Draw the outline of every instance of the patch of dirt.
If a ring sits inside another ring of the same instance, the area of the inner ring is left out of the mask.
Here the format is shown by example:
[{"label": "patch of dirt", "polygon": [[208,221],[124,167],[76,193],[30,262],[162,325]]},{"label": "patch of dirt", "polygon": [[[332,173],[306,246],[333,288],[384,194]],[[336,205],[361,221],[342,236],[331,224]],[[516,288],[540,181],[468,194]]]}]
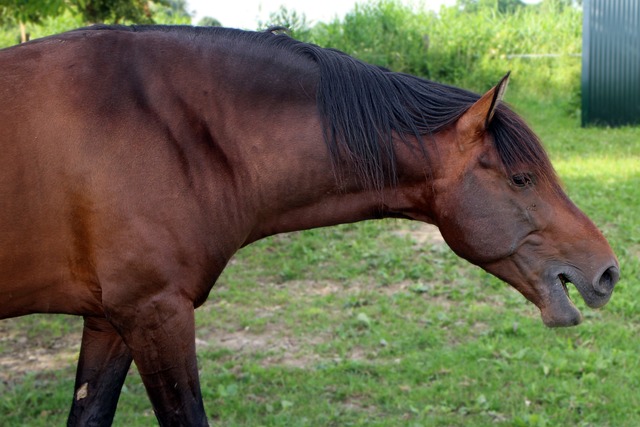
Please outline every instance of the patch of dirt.
[{"label": "patch of dirt", "polygon": [[318,355],[312,353],[309,347],[320,343],[329,338],[318,335],[311,337],[305,337],[303,343],[301,338],[288,336],[284,327],[275,323],[269,325],[263,330],[258,333],[245,329],[230,332],[217,330],[208,331],[205,335],[201,334],[196,338],[197,350],[209,348],[221,348],[229,350],[236,354],[250,355],[259,353],[268,355],[260,361],[264,366],[279,365],[300,368],[308,367],[319,361]]},{"label": "patch of dirt", "polygon": [[7,382],[23,377],[29,373],[59,370],[67,367],[76,365],[80,348],[81,336],[75,333],[64,336],[50,343],[30,341],[25,337],[12,334],[5,334],[0,334],[0,345],[12,350],[0,352],[0,381]]},{"label": "patch of dirt", "polygon": [[416,246],[423,246],[427,244],[434,246],[444,245],[446,244],[438,228],[434,225],[420,222],[411,222],[394,232],[395,235],[402,237],[408,236],[415,242]]},{"label": "patch of dirt", "polygon": [[342,402],[341,406],[347,411],[351,412],[355,412],[359,414],[367,414],[372,415],[378,412],[378,408],[373,405],[366,405],[360,400],[360,396],[355,395],[351,395],[348,399]]},{"label": "patch of dirt", "polygon": [[[409,290],[417,284],[413,281],[402,281],[384,285],[374,284],[367,282],[352,281],[347,285],[338,282],[327,280],[293,280],[272,286],[286,287],[289,292],[295,294],[296,298],[311,298],[336,294],[341,295],[345,297],[356,296],[362,293],[372,292],[379,293],[389,296],[400,292],[411,291]],[[271,286],[273,285],[264,283],[260,286]]]}]

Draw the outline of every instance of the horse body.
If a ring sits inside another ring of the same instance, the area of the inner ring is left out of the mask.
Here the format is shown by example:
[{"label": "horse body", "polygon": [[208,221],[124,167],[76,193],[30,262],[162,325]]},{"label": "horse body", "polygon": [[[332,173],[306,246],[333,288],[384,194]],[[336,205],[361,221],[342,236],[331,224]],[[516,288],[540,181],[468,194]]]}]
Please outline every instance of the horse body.
[{"label": "horse body", "polygon": [[[106,34],[88,31],[88,40],[73,34],[7,51],[11,56],[2,62],[7,107],[2,112],[3,168],[4,190],[12,196],[3,198],[2,225],[5,246],[14,250],[2,252],[2,284],[15,295],[26,292],[24,301],[0,308],[2,318],[34,311],[100,315],[106,274],[115,274],[117,270],[131,271],[131,263],[157,271],[177,264],[186,270],[164,273],[168,275],[183,275],[193,264],[206,265],[207,274],[199,280],[208,289],[230,256],[243,244],[266,208],[272,210],[281,196],[264,187],[266,182],[288,193],[288,182],[303,178],[280,173],[300,153],[304,142],[315,152],[322,134],[309,111],[315,108],[312,100],[306,99],[307,120],[298,106],[266,101],[247,108],[227,98],[247,98],[226,88],[239,87],[224,66],[216,66],[216,52],[213,48],[209,58],[185,55],[182,59],[193,68],[178,73],[163,69],[156,51],[143,49],[148,44],[134,33],[110,31]],[[254,131],[259,122],[282,123],[260,134]],[[19,61],[14,56],[39,56],[36,62]],[[23,285],[31,282],[44,297],[32,299],[33,287]],[[17,63],[24,67],[18,72],[6,71]],[[215,83],[204,82],[198,75],[208,75]],[[80,302],[64,295],[83,295]],[[254,155],[261,163],[244,161]],[[321,170],[304,170],[310,177]],[[193,299],[202,300],[207,296],[200,294]],[[287,115],[287,107],[298,112]]]},{"label": "horse body", "polygon": [[[241,247],[271,234],[382,217],[410,218],[436,224],[455,252],[513,285],[540,308],[545,323],[554,327],[577,323],[581,317],[563,290],[565,281],[573,281],[591,307],[607,302],[618,276],[617,260],[599,231],[564,195],[532,133],[512,112],[497,102],[505,81],[481,97],[463,91],[382,70],[281,36],[225,30],[108,28],[80,30],[0,51],[0,145],[0,289],[6,297],[0,308],[0,318],[36,313],[68,313],[86,317],[70,424],[110,424],[129,364],[135,360],[161,425],[203,425],[207,423],[198,383],[193,312],[204,300],[229,259]],[[383,98],[375,85],[362,85],[360,71],[372,74],[387,92],[409,100],[391,105],[394,111],[410,106],[389,125],[372,124],[370,117],[381,117]],[[503,129],[511,129],[507,136],[530,140],[524,157],[499,145]],[[355,69],[352,80],[323,77],[334,65]],[[351,86],[360,89],[349,102],[335,94]],[[352,143],[364,128],[374,136],[359,146]],[[436,102],[420,113],[412,105]]]}]

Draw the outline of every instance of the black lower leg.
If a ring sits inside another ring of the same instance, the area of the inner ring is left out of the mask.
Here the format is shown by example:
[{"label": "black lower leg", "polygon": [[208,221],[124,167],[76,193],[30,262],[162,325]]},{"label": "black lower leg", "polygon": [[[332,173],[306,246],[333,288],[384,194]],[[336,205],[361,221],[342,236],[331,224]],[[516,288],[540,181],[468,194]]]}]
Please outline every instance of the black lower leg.
[{"label": "black lower leg", "polygon": [[68,419],[68,426],[111,426],[121,389],[132,360],[131,353],[120,336],[109,322],[103,318],[85,317],[85,321],[79,360],[77,369],[74,395],[72,407]]}]

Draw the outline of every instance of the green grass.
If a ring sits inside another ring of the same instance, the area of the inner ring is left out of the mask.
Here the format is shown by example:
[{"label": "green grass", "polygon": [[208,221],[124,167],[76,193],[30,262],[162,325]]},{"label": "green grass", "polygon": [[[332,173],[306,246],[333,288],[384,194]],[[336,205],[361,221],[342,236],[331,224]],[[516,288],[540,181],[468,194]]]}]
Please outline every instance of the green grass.
[{"label": "green grass", "polygon": [[[249,246],[236,256],[197,315],[198,354],[206,409],[212,424],[224,426],[632,426],[640,425],[639,304],[634,290],[640,283],[640,238],[638,216],[640,193],[640,128],[581,128],[562,103],[537,103],[517,94],[507,97],[541,135],[572,199],[601,227],[619,257],[623,277],[610,303],[599,311],[589,310],[574,291],[573,295],[586,318],[577,328],[554,330],[544,328],[537,310],[514,290],[457,257],[445,246],[430,237],[420,244],[415,241],[422,230],[417,224],[393,220],[362,223],[277,236]],[[3,369],[0,385],[0,424],[7,426],[64,425],[73,387],[73,360],[24,373]],[[51,348],[62,343],[70,347],[81,330],[81,320],[63,316],[31,316],[0,322],[0,362],[23,347]],[[114,425],[153,425],[155,421],[135,368],[125,384]]]}]

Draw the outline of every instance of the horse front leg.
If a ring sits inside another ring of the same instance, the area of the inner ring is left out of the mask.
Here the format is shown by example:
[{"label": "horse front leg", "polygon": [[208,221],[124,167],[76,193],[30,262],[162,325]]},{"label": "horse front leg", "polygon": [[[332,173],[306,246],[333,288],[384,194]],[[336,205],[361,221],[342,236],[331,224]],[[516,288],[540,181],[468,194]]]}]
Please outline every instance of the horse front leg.
[{"label": "horse front leg", "polygon": [[119,334],[105,318],[85,317],[82,341],[76,376],[74,397],[68,420],[68,426],[110,426],[113,420],[120,392],[132,360],[132,355]]},{"label": "horse front leg", "polygon": [[156,416],[161,426],[208,426],[199,383],[195,344],[194,307],[192,302],[180,296],[175,295],[156,295],[150,299],[127,309],[117,308],[111,315],[111,320],[117,327],[130,350],[152,404]]}]

